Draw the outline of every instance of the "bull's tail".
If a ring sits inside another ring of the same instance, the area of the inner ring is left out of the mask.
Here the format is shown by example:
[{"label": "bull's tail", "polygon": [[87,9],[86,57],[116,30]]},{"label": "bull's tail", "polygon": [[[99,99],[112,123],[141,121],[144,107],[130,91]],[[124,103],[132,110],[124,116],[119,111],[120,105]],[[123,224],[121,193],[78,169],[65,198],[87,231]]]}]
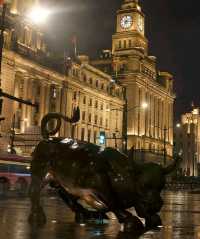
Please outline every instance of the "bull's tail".
[{"label": "bull's tail", "polygon": [[[60,129],[61,125],[61,121],[62,119],[67,122],[74,123],[78,122],[80,118],[80,111],[78,106],[75,111],[72,118],[70,118],[61,114],[62,113],[49,113],[45,115],[42,119],[41,124],[41,132],[42,136],[44,139],[48,139],[49,137],[50,136],[55,135]],[[48,129],[48,122],[52,120],[56,120],[56,124],[55,128],[51,129]]]}]

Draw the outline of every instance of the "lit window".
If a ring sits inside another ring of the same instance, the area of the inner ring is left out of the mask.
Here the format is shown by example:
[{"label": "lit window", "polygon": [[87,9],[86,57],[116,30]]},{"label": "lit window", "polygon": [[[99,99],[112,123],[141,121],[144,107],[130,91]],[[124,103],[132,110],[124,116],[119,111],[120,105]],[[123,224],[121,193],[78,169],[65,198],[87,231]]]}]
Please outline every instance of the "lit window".
[{"label": "lit window", "polygon": [[98,101],[96,99],[95,104],[95,108],[98,108]]},{"label": "lit window", "polygon": [[98,120],[98,116],[96,114],[95,117],[94,123],[97,124]]},{"label": "lit window", "polygon": [[97,133],[98,132],[94,131],[94,143],[96,143],[97,137]]},{"label": "lit window", "polygon": [[92,117],[91,112],[88,117],[89,124],[90,122],[91,124]]},{"label": "lit window", "polygon": [[83,104],[86,104],[86,96],[84,96],[83,99]]},{"label": "lit window", "polygon": [[87,82],[87,78],[85,74],[83,76],[83,81],[86,82]]},{"label": "lit window", "polygon": [[77,92],[75,91],[73,95],[73,99],[76,100],[77,96]]},{"label": "lit window", "polygon": [[88,130],[88,142],[90,142],[91,136],[91,130]]},{"label": "lit window", "polygon": [[106,119],[106,128],[108,128],[108,119]]},{"label": "lit window", "polygon": [[103,118],[101,116],[100,121],[100,126],[104,125],[103,124]]},{"label": "lit window", "polygon": [[57,94],[56,88],[53,88],[53,98],[56,98]]},{"label": "lit window", "polygon": [[81,140],[84,141],[85,131],[85,129],[83,127],[81,130]]},{"label": "lit window", "polygon": [[85,111],[83,111],[82,114],[82,120],[85,121]]},{"label": "lit window", "polygon": [[89,104],[90,108],[92,105],[92,99],[90,97]]},{"label": "lit window", "polygon": [[126,48],[126,40],[124,40],[124,48]]},{"label": "lit window", "polygon": [[129,41],[129,49],[132,45],[131,39],[130,38]]}]

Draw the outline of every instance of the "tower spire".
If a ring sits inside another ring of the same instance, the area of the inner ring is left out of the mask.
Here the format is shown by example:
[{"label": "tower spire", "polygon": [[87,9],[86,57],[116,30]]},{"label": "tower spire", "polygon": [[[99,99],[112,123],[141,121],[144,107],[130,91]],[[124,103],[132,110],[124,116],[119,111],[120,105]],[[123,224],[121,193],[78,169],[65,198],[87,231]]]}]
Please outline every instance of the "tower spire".
[{"label": "tower spire", "polygon": [[131,8],[135,8],[139,7],[139,0],[123,0],[122,7],[120,8],[124,9]]},{"label": "tower spire", "polygon": [[138,0],[124,0],[124,3],[130,3],[131,2],[138,3]]}]

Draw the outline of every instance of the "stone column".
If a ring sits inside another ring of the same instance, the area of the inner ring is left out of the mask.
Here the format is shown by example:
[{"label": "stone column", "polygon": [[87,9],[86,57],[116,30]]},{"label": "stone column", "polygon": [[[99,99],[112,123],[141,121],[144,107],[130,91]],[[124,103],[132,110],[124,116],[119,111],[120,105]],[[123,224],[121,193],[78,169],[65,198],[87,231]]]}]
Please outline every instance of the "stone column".
[{"label": "stone column", "polygon": [[150,125],[151,129],[150,127],[151,135],[153,138],[154,136],[154,98],[152,93],[151,98],[151,107],[150,105],[151,109],[151,127]]},{"label": "stone column", "polygon": [[43,83],[41,79],[40,81],[40,99],[38,103],[39,103],[39,122],[41,122],[41,120],[45,113],[45,108],[44,110],[45,104],[45,92],[46,94],[45,90],[45,86],[44,81]]},{"label": "stone column", "polygon": [[158,114],[157,99],[155,95],[154,100],[154,130],[155,128],[154,133],[155,131],[154,136],[156,140],[158,136],[158,122],[157,118],[158,120],[157,114]]},{"label": "stone column", "polygon": [[165,139],[164,138],[164,107],[163,109],[164,106],[162,98],[161,101],[161,113],[160,111],[161,119],[161,140]]},{"label": "stone column", "polygon": [[169,124],[169,105],[167,101],[165,103],[165,115],[164,128],[168,129],[167,130],[166,133],[166,140],[168,143],[168,138]]},{"label": "stone column", "polygon": [[163,129],[162,126],[162,107],[161,103],[162,105],[161,99],[158,99],[158,116],[159,120],[158,124],[159,136],[158,134],[159,137],[157,138],[161,139]]},{"label": "stone column", "polygon": [[[33,100],[34,92],[34,80],[31,78],[29,78],[28,82],[27,93],[28,91],[27,99],[25,100],[30,100],[32,103],[34,99]],[[27,119],[28,119],[27,123],[27,127],[32,125],[33,119],[33,107],[29,106],[27,106]]]},{"label": "stone column", "polygon": [[146,127],[145,125],[146,129],[146,136],[149,137],[149,133],[150,121],[150,95],[148,92],[146,95],[146,102],[148,105],[149,106],[145,109],[146,119]]},{"label": "stone column", "polygon": [[[72,111],[72,101],[73,91],[70,87],[69,85],[67,89],[65,89],[66,94],[66,98],[65,113],[66,116],[71,117]],[[70,123],[66,123],[65,125],[64,134],[65,132],[65,137],[71,137],[71,127]]]},{"label": "stone column", "polygon": [[[133,121],[134,125],[134,135],[138,135],[138,126],[139,128],[138,123],[138,112],[136,109],[135,112],[133,120],[134,122]],[[136,84],[136,89],[135,104],[138,105],[139,105],[139,88]]]},{"label": "stone column", "polygon": [[152,121],[153,123],[152,114],[152,108],[153,110],[152,105],[152,94],[150,94],[149,97],[149,137],[152,137]]},{"label": "stone column", "polygon": [[141,107],[143,103],[146,99],[146,91],[143,87],[142,90],[142,99],[140,103],[140,107],[139,110],[141,113],[140,126],[141,124],[141,135],[145,135],[146,131],[145,133],[146,129],[145,131],[146,127],[145,123],[146,121],[146,114],[145,109],[144,109]]},{"label": "stone column", "polygon": [[[21,120],[22,120],[21,124],[21,128],[24,133],[26,126],[27,128],[27,105],[23,104],[22,105],[22,116]],[[28,96],[28,76],[22,75],[23,79],[24,79],[23,90],[23,99],[26,100]]]},{"label": "stone column", "polygon": [[60,86],[56,86],[56,112],[59,112],[60,114],[61,110],[61,87]]},{"label": "stone column", "polygon": [[45,96],[45,101],[44,108],[44,112],[46,115],[49,111],[50,101],[50,85],[48,82],[47,85],[45,87],[45,93],[46,91]]},{"label": "stone column", "polygon": [[18,14],[18,0],[13,0],[11,6],[11,10],[9,11],[13,14]]}]

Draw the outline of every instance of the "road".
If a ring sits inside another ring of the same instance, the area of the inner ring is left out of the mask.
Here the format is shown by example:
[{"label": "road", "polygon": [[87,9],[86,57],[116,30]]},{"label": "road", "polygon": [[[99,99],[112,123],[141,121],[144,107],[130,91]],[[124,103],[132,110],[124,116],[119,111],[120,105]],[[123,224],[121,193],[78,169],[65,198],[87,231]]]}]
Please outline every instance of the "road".
[{"label": "road", "polygon": [[61,200],[54,196],[41,198],[44,206],[47,217],[47,224],[41,228],[33,228],[27,223],[27,219],[30,208],[30,203],[28,198],[14,198],[6,199],[0,198],[0,239],[98,239],[159,239],[200,239],[200,193],[178,192],[165,192],[163,196],[165,203],[161,213],[161,215],[163,222],[163,227],[158,231],[150,231],[137,238],[134,234],[123,234],[119,232],[120,226],[116,220],[111,220],[103,225],[94,223],[83,226],[77,225],[74,221],[74,216]]}]

